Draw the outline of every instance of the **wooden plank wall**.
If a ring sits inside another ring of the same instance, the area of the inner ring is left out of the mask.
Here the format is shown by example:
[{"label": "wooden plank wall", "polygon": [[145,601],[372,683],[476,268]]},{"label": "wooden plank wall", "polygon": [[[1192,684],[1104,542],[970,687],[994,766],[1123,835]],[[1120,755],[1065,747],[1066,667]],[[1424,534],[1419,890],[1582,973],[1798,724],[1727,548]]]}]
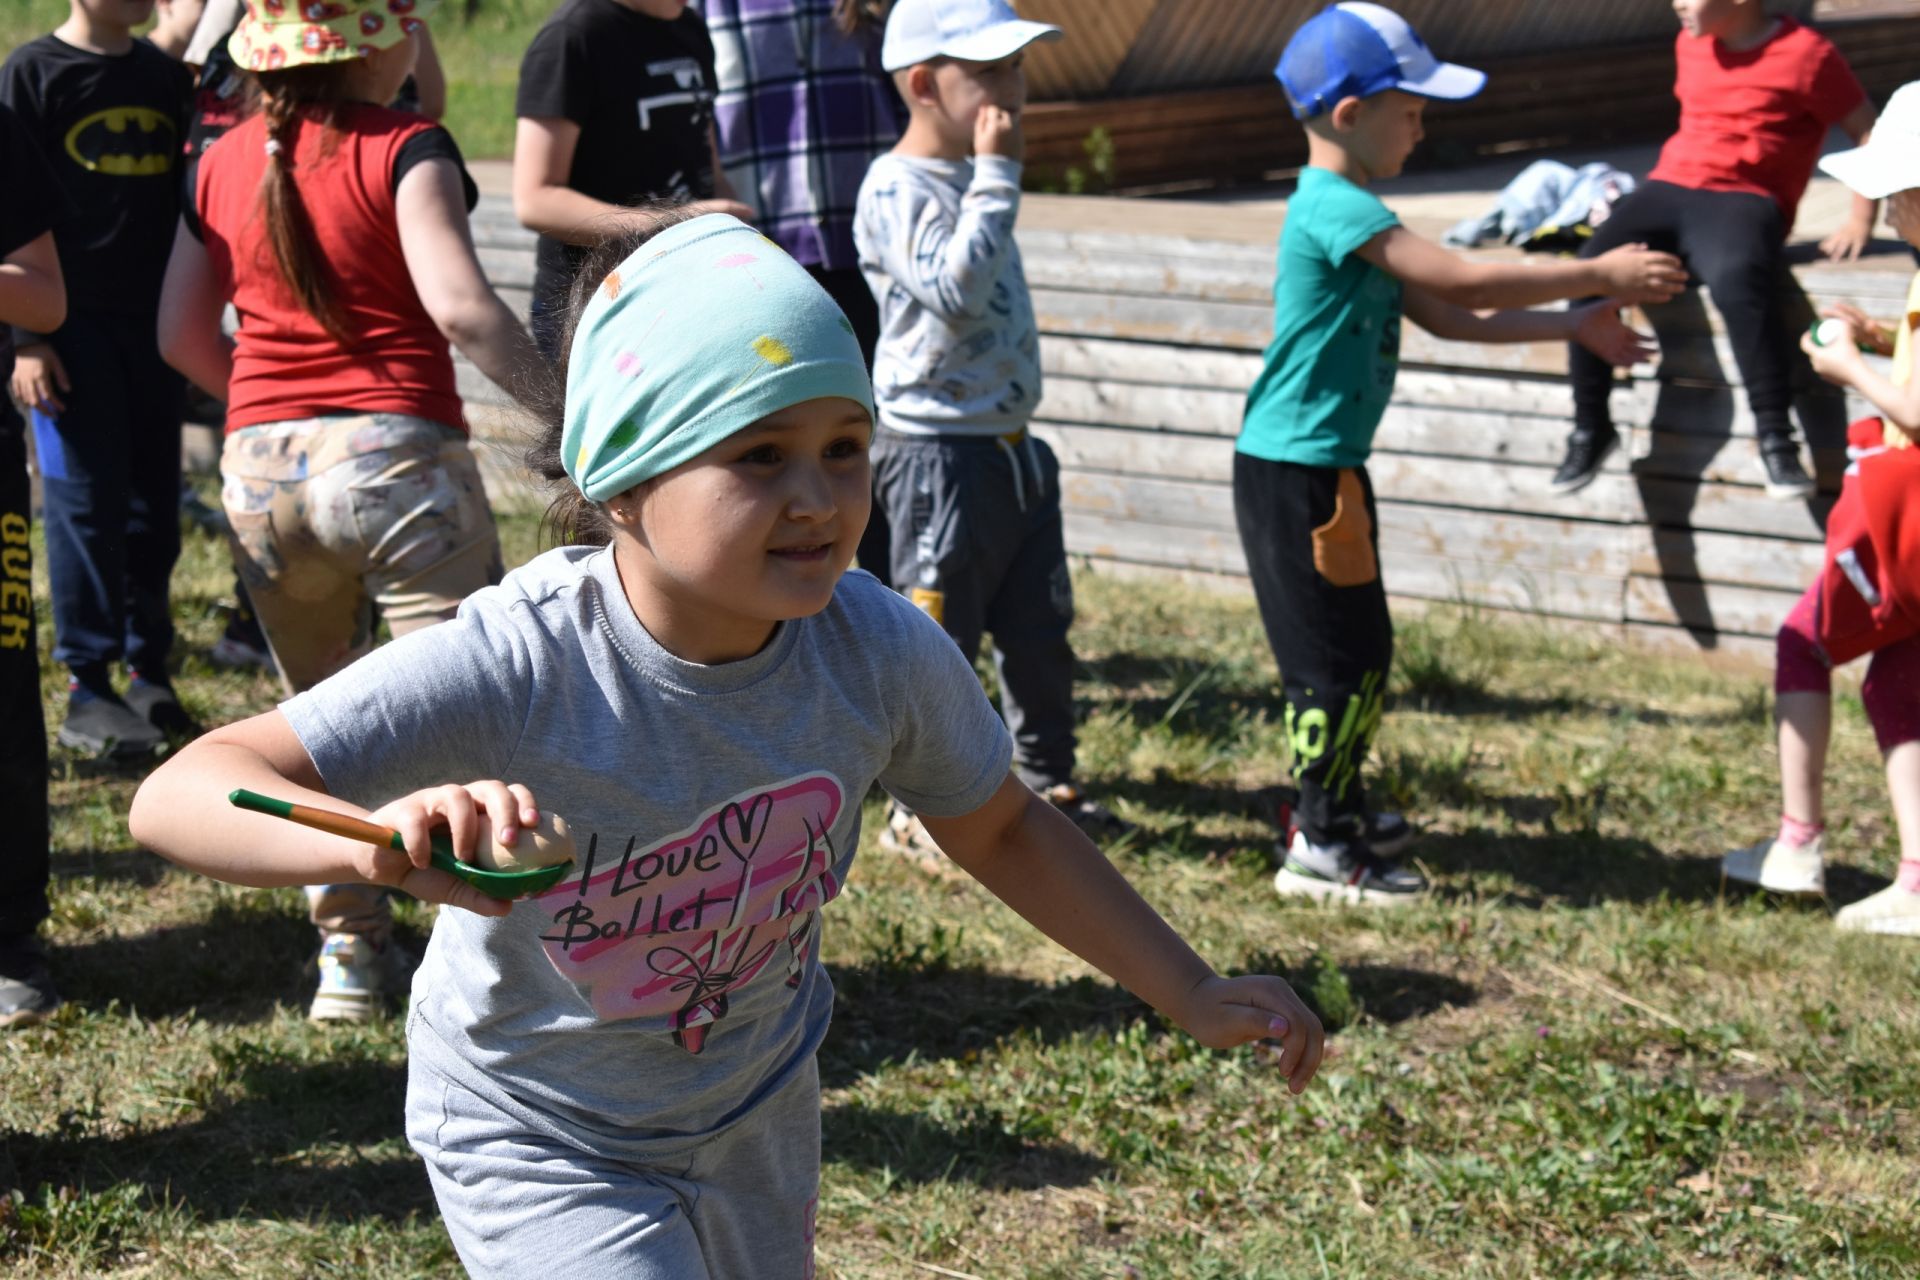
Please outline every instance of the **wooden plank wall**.
[{"label": "wooden plank wall", "polygon": [[[1737,648],[1762,647],[1819,564],[1821,523],[1831,498],[1788,504],[1767,500],[1759,484],[1751,418],[1729,372],[1735,367],[1709,303],[1695,292],[1653,315],[1667,356],[1615,390],[1614,412],[1628,440],[1589,489],[1565,499],[1546,492],[1572,409],[1560,346],[1484,347],[1438,341],[1407,325],[1400,379],[1370,466],[1379,499],[1383,566],[1389,593],[1407,600],[1469,602],[1493,610],[1598,625],[1656,642]],[[1061,456],[1068,549],[1098,567],[1118,572],[1183,575],[1233,590],[1244,590],[1244,565],[1230,501],[1232,438],[1270,330],[1271,248],[1110,232],[1021,231],[1020,241],[1041,327],[1046,387],[1036,430]],[[1898,310],[1910,264],[1885,260],[1851,267],[1802,266],[1797,277],[1815,301],[1850,300],[1879,316]],[[475,219],[485,264],[507,298],[523,312],[531,276],[530,241],[502,202],[486,201]],[[1796,409],[1827,491],[1837,490],[1846,421],[1862,412],[1822,386],[1805,386]],[[478,408],[477,428],[496,453],[491,467],[509,501],[503,417]],[[463,391],[479,406],[500,401],[499,393],[463,366]]]}]

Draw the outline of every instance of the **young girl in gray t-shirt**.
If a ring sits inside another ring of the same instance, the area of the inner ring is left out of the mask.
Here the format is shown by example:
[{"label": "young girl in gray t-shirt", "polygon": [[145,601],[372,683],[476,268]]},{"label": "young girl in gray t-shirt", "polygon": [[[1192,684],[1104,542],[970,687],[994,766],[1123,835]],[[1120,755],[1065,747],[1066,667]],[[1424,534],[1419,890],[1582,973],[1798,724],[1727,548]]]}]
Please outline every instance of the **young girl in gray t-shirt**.
[{"label": "young girl in gray t-shirt", "polygon": [[[1303,1090],[1321,1061],[1320,1025],[1278,977],[1220,978],[1139,897],[1071,821],[1009,774],[1010,741],[970,668],[938,624],[849,564],[868,512],[872,395],[859,348],[837,309],[800,266],[731,216],[666,217],[654,236],[584,272],[576,290],[563,419],[535,456],[569,486],[552,513],[567,542],[466,601],[456,620],[397,640],[275,711],[206,734],[152,775],[137,794],[129,823],[148,848],[219,879],[261,887],[359,879],[444,904],[413,990],[407,1123],[464,1266],[477,1278],[566,1272],[674,1278],[810,1276],[821,1134],[815,1053],[831,1013],[832,988],[817,958],[818,913],[844,886],[858,839],[861,798],[875,779],[920,815],[948,855],[1032,923],[1214,1048],[1276,1038],[1292,1089]],[[483,814],[508,845],[546,809],[567,818],[580,856],[558,886],[509,905],[429,865],[429,828],[445,825],[460,856],[471,858]],[[268,820],[221,802],[236,786],[369,816],[404,836],[405,853]]]}]

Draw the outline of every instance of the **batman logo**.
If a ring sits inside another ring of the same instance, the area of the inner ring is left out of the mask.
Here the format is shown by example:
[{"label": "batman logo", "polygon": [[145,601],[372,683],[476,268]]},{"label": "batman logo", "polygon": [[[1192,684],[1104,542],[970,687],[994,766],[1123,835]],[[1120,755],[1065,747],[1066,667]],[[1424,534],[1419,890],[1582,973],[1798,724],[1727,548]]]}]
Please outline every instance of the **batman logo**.
[{"label": "batman logo", "polygon": [[164,113],[146,107],[131,106],[102,110],[84,117],[65,134],[65,150],[74,161],[89,171],[116,176],[151,176],[168,174],[173,168],[180,148],[175,121]]}]

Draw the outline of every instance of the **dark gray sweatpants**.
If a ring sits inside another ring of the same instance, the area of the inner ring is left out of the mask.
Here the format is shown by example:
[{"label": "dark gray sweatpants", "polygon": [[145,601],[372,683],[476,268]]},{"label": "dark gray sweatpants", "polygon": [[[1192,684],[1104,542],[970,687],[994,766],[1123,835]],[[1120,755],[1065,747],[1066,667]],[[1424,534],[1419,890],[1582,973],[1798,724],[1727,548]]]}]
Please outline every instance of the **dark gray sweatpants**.
[{"label": "dark gray sweatpants", "polygon": [[1058,463],[1049,447],[1022,431],[1010,437],[920,436],[882,430],[875,460],[875,490],[892,529],[891,585],[940,622],[970,661],[977,656],[983,633],[992,635],[1004,717],[1014,740],[1016,772],[1036,790],[1072,780],[1076,745],[1072,687],[1074,656],[1067,637],[1074,616],[1071,583],[1064,549]]}]

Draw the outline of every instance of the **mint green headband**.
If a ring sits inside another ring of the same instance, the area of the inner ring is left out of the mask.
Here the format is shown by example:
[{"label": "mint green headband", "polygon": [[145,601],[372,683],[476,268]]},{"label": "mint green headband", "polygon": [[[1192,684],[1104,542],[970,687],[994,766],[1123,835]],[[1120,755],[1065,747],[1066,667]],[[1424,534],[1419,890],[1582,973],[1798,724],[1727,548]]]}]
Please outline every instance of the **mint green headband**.
[{"label": "mint green headband", "polygon": [[858,342],[840,309],[808,272],[771,241],[730,215],[708,214],[670,227],[650,239],[607,276],[582,314],[570,348],[561,454],[569,475],[589,500],[602,502],[697,456],[741,429],[790,405],[825,397],[849,398],[873,414],[872,384]]}]

